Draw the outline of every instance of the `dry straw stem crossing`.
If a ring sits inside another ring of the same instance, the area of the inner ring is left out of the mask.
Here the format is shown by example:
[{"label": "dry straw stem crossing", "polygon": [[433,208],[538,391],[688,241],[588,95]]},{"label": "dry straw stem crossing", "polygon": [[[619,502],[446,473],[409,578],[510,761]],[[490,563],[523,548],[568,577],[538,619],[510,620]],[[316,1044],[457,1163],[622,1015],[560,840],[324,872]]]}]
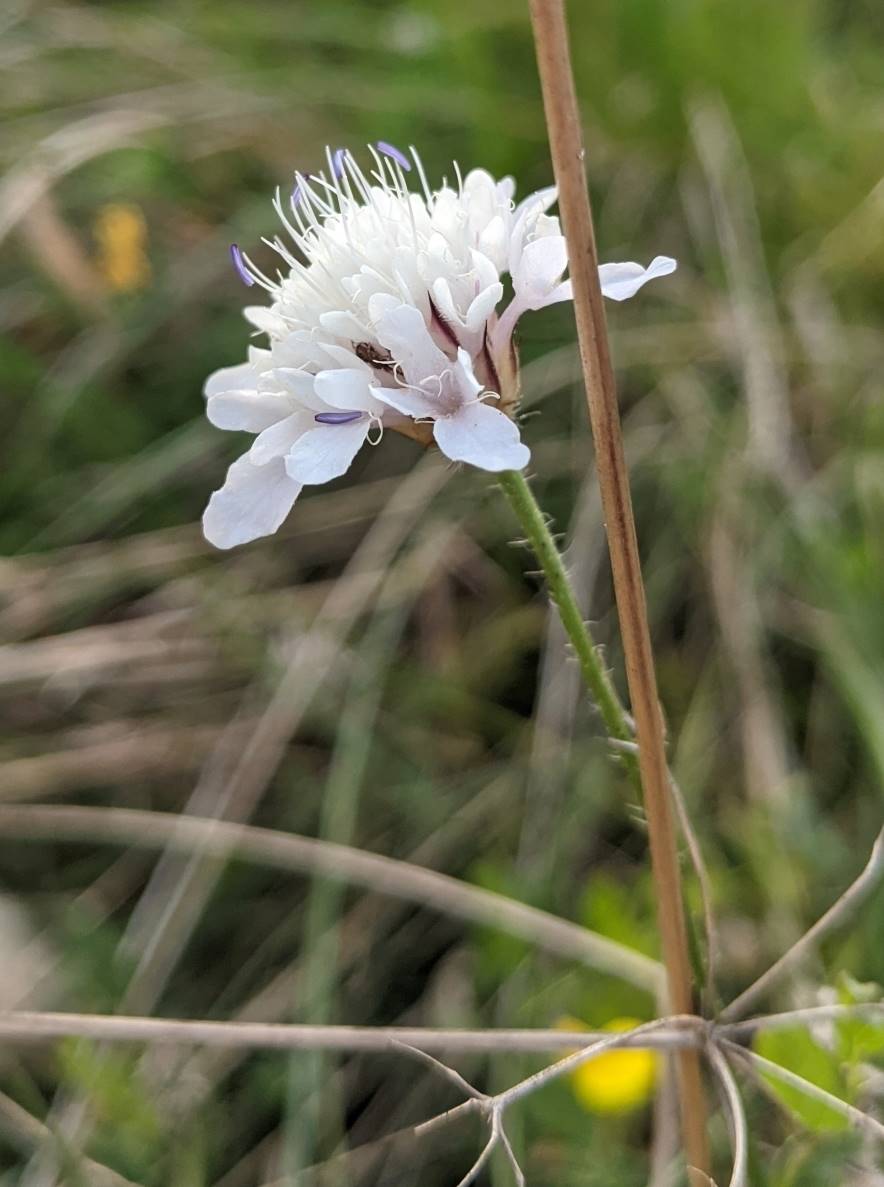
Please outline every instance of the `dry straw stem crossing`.
[{"label": "dry straw stem crossing", "polygon": [[656,995],[661,987],[662,971],[657,962],[629,948],[570,921],[440,873],[380,855],[303,836],[204,818],[126,809],[52,805],[13,805],[0,807],[0,836],[58,841],[62,839],[121,844],[134,847],[199,853],[205,858],[235,856],[277,868],[318,875],[426,906],[453,917],[508,932],[538,945],[543,950],[619,976]]},{"label": "dry straw stem crossing", "polygon": [[[461,1104],[402,1133],[389,1135],[382,1142],[392,1142],[404,1136],[419,1139],[471,1113],[484,1117],[491,1129],[485,1145],[458,1187],[472,1183],[498,1145],[504,1150],[518,1184],[525,1181],[503,1126],[505,1110],[604,1051],[634,1047],[703,1052],[721,1085],[732,1137],[734,1163],[728,1187],[747,1187],[748,1133],[743,1102],[727,1056],[745,1061],[753,1073],[764,1071],[835,1110],[872,1138],[884,1138],[884,1127],[877,1120],[813,1084],[730,1040],[750,1026],[756,1030],[847,1013],[870,1015],[884,1013],[880,1003],[856,1007],[822,1007],[756,1018],[747,1023],[717,1026],[693,1015],[658,1019],[620,1034],[531,1030],[464,1031],[398,1027],[380,1028],[227,1022],[11,1011],[0,1014],[0,1039],[17,1045],[68,1037],[106,1041],[279,1050],[335,1050],[401,1054],[418,1059],[446,1077],[468,1098]],[[429,1052],[491,1053],[499,1051],[552,1052],[567,1045],[571,1052],[494,1096],[480,1092]]]},{"label": "dry straw stem crossing", "polygon": [[[584,163],[584,157],[563,0],[529,0],[562,224],[567,241],[576,322],[609,544],[631,705],[639,748],[639,763],[648,823],[652,868],[658,899],[658,916],[671,1005],[674,1012],[688,1014],[693,1011],[693,991],[673,822],[662,718],[659,703],[617,399],[598,273],[598,263]],[[679,1087],[683,1131],[688,1164],[708,1177],[709,1159],[704,1092],[697,1052],[685,1051],[679,1055]]]},{"label": "dry straw stem crossing", "polygon": [[[0,1011],[0,1038],[11,1043],[39,1043],[65,1037],[122,1042],[185,1045],[237,1049],[404,1052],[440,1067],[430,1052],[484,1054],[502,1052],[547,1053],[571,1049],[578,1063],[580,1054],[599,1043],[620,1048],[638,1047],[668,1050],[697,1047],[699,1034],[707,1036],[711,1046],[721,1043],[743,1051],[742,1043],[761,1031],[838,1018],[859,1017],[884,1020],[884,1003],[824,1006],[762,1016],[734,1024],[715,1025],[694,1016],[662,1018],[625,1032],[581,1031],[518,1029],[465,1030],[416,1027],[377,1027],[179,1019],[56,1012]],[[545,1070],[530,1080],[535,1087],[558,1074]]]},{"label": "dry straw stem crossing", "polygon": [[[362,1027],[343,1025],[297,1024],[173,1019],[135,1016],[16,1011],[0,1012],[0,1039],[15,1044],[43,1043],[66,1037],[105,1041],[291,1051],[400,1052],[426,1061],[432,1052],[483,1054],[502,1052],[549,1053],[585,1048],[612,1039],[610,1032],[569,1032],[558,1030],[456,1030],[413,1027]],[[615,1035],[618,1048],[645,1047],[668,1050],[697,1043],[694,1034],[701,1024],[699,1019],[664,1019],[654,1022],[651,1035],[639,1030]]]},{"label": "dry straw stem crossing", "polygon": [[779,980],[817,946],[823,936],[839,926],[866,897],[884,875],[884,829],[883,827],[874,844],[869,858],[862,872],[839,898],[806,933],[763,974],[724,1009],[720,1014],[721,1021],[730,1022],[738,1018]]}]

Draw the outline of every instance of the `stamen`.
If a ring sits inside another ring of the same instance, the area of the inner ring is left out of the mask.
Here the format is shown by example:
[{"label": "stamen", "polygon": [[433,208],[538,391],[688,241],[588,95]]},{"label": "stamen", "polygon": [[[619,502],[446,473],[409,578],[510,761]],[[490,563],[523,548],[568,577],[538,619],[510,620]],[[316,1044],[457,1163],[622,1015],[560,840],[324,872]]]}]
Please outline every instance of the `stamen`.
[{"label": "stamen", "polygon": [[377,141],[376,146],[381,153],[397,162],[404,170],[410,171],[412,167],[411,162],[405,154],[395,146],[385,141]]},{"label": "stamen", "polygon": [[333,154],[331,162],[331,168],[332,174],[335,179],[339,178],[343,172],[348,150],[345,148],[338,148]]},{"label": "stamen", "polygon": [[234,243],[230,245],[230,254],[232,262],[240,278],[246,286],[251,287],[256,283],[255,278],[246,267],[242,253],[238,245]]},{"label": "stamen", "polygon": [[343,411],[341,412],[332,412],[316,414],[314,418],[317,423],[328,425],[341,425],[351,423],[359,419],[363,416],[363,412],[355,411],[349,412]]}]

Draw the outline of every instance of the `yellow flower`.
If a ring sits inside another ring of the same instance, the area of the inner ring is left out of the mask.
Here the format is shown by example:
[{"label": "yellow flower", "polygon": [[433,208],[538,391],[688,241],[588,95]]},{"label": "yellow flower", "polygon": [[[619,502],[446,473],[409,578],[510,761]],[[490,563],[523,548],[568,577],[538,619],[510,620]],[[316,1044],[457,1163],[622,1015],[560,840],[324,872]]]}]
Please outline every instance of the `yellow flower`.
[{"label": "yellow flower", "polygon": [[[644,1049],[630,1048],[607,1051],[579,1065],[569,1076],[574,1094],[579,1103],[589,1111],[605,1114],[615,1114],[629,1111],[648,1102],[652,1096],[661,1060],[656,1052]],[[601,1029],[613,1032],[628,1031],[639,1025],[641,1020],[623,1017],[611,1020]],[[572,1031],[583,1031],[591,1029],[578,1020],[569,1017],[559,1020],[557,1028]]]},{"label": "yellow flower", "polygon": [[109,288],[117,292],[130,292],[146,286],[150,276],[150,264],[146,254],[147,228],[144,217],[138,206],[127,204],[107,204],[100,208],[95,220],[94,231],[99,250],[98,267]]}]

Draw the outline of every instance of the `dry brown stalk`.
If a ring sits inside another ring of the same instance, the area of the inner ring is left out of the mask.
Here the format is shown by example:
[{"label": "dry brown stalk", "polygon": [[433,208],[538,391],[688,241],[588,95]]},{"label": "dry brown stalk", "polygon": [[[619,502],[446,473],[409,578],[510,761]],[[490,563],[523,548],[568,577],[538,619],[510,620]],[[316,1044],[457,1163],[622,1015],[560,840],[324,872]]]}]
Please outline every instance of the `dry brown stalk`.
[{"label": "dry brown stalk", "polygon": [[[529,0],[560,210],[568,251],[580,351],[596,455],[631,704],[639,747],[639,764],[648,824],[652,869],[658,900],[658,917],[671,1006],[676,1013],[693,1013],[693,990],[673,822],[662,718],[657,695],[655,673],[613,371],[598,273],[598,263],[584,163],[584,157],[563,0]],[[697,1052],[685,1051],[679,1054],[679,1083],[683,1133],[688,1163],[698,1171],[697,1182],[708,1177],[709,1161],[704,1091]]]}]

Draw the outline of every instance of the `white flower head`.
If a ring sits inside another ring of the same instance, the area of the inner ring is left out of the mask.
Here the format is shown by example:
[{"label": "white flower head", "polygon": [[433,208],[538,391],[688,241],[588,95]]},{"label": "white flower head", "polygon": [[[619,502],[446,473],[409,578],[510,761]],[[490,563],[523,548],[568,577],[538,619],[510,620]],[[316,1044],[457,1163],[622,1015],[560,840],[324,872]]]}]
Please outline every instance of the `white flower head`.
[{"label": "white flower head", "polygon": [[[290,240],[264,240],[282,259],[275,280],[267,276],[235,245],[230,248],[233,265],[246,286],[262,286],[271,296],[271,305],[245,308],[245,317],[267,340],[267,347],[250,347],[247,363],[214,372],[205,385],[208,419],[219,428],[255,433],[251,448],[230,467],[224,485],[212,495],[202,521],[208,541],[225,549],[277,531],[304,485],[320,484],[344,474],[364,442],[377,443],[386,426],[438,447],[448,458],[494,472],[525,467],[530,456],[512,416],[518,398],[513,332],[521,313],[571,298],[565,242],[556,217],[547,214],[557,195],[547,188],[515,205],[513,180],[477,170],[431,191],[418,155],[381,142],[369,149],[374,166],[366,174],[348,150],[327,151],[327,171],[309,176],[296,173],[294,190],[285,198],[278,190],[274,205]],[[647,269],[632,263],[601,266],[602,291],[618,301],[632,295],[649,279],[675,270],[674,260],[658,256]],[[502,277],[509,274],[511,291],[505,300]]]}]

